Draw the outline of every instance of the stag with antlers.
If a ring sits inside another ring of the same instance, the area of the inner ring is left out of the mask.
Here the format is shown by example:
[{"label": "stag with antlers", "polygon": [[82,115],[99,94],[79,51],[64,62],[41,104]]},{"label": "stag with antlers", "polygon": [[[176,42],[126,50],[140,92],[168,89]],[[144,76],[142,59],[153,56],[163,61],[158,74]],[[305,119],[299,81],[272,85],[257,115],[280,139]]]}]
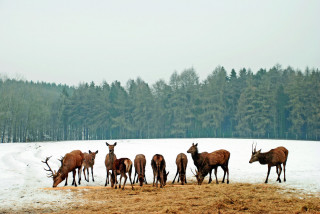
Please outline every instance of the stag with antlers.
[{"label": "stag with antlers", "polygon": [[60,161],[61,161],[61,166],[58,171],[58,172],[52,170],[49,164],[48,165],[48,160],[52,157],[47,157],[45,161],[41,161],[44,163],[48,166],[48,169],[44,168],[45,170],[49,172],[48,177],[52,177],[53,179],[53,187],[57,187],[57,185],[61,183],[64,179],[66,179],[65,186],[67,185],[68,175],[68,173],[72,171],[73,173],[73,181],[72,185],[77,186],[75,178],[76,173],[76,169],[78,169],[78,175],[79,179],[78,183],[80,184],[81,178],[81,170],[84,157],[83,153],[79,150],[75,150],[71,152],[66,154]]},{"label": "stag with antlers", "polygon": [[268,169],[267,176],[265,182],[266,183],[268,183],[268,179],[270,172],[271,167],[276,166],[276,170],[278,177],[276,181],[279,181],[280,184],[281,182],[280,176],[282,171],[281,164],[283,164],[284,176],[284,182],[286,182],[285,169],[288,156],[288,150],[284,147],[278,147],[274,149],[272,149],[268,152],[264,153],[261,153],[261,149],[257,152],[256,149],[257,144],[256,143],[254,150],[253,147],[253,143],[252,145],[252,155],[250,160],[249,163],[252,163],[256,161],[260,161],[258,162],[263,165],[268,164]]}]

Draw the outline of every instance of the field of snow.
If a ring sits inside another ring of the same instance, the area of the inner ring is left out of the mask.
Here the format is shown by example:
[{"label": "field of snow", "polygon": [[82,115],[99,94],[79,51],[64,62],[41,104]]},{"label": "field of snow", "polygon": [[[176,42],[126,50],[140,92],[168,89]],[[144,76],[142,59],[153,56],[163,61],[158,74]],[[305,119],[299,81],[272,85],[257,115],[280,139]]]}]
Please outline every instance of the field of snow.
[{"label": "field of snow", "polygon": [[[320,142],[310,141],[261,140],[243,139],[150,139],[148,140],[129,140],[107,141],[109,143],[117,142],[115,149],[115,153],[118,158],[123,157],[130,158],[133,162],[135,155],[141,153],[145,155],[147,160],[146,173],[148,183],[152,183],[153,176],[150,163],[153,155],[157,153],[162,154],[166,160],[167,166],[167,171],[169,171],[168,181],[170,184],[175,175],[176,171],[175,159],[178,153],[183,152],[188,156],[187,180],[194,179],[190,169],[195,169],[191,155],[186,152],[193,143],[198,143],[199,152],[211,152],[220,149],[227,149],[231,154],[229,164],[230,178],[230,182],[264,183],[267,172],[267,165],[261,165],[257,162],[249,164],[249,160],[251,156],[251,146],[253,142],[257,142],[257,150],[260,149],[265,152],[278,146],[285,146],[289,151],[286,172],[287,183],[278,184],[287,187],[292,187],[307,192],[314,192],[318,194],[320,191],[320,157],[319,153],[320,149]],[[8,144],[0,144],[0,198],[2,208],[15,206],[19,208],[31,203],[41,206],[47,201],[62,201],[69,198],[68,194],[61,195],[59,191],[44,191],[43,188],[52,187],[53,182],[51,178],[47,178],[46,173],[42,168],[47,167],[40,161],[51,155],[52,157],[48,162],[53,170],[57,170],[60,165],[58,158],[71,151],[77,149],[85,152],[98,150],[94,170],[95,182],[93,183],[90,174],[90,183],[86,182],[82,173],[82,181],[81,186],[104,186],[106,177],[106,171],[104,163],[105,157],[108,152],[108,148],[105,143],[106,141],[69,141],[67,142],[24,143]],[[276,170],[273,166],[269,178],[269,184],[276,184]],[[222,168],[218,167],[218,179],[221,181],[223,174]],[[68,184],[71,185],[72,181],[72,172],[69,176]],[[64,186],[64,180],[59,186]],[[208,176],[204,183],[207,184]],[[283,172],[281,178],[283,181]]]}]

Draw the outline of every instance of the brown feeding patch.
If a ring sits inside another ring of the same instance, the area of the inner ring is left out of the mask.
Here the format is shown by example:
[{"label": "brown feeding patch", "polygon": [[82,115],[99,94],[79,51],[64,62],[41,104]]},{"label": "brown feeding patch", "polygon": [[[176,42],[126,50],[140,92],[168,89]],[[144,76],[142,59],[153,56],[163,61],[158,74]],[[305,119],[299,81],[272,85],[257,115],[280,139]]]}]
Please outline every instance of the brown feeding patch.
[{"label": "brown feeding patch", "polygon": [[161,189],[152,187],[152,185],[134,186],[134,190],[128,187],[124,190],[101,187],[88,187],[78,188],[72,187],[48,188],[43,191],[60,190],[62,195],[67,189],[71,190],[72,195],[71,200],[62,207],[50,211],[39,208],[35,209],[30,208],[30,211],[35,212],[68,213],[89,213],[93,212],[104,213],[240,213],[301,213],[305,212],[320,213],[320,198],[319,193],[312,195],[299,192],[295,190],[272,185],[258,184],[233,183],[233,184],[208,184],[199,186],[194,184],[183,185],[168,185]]}]

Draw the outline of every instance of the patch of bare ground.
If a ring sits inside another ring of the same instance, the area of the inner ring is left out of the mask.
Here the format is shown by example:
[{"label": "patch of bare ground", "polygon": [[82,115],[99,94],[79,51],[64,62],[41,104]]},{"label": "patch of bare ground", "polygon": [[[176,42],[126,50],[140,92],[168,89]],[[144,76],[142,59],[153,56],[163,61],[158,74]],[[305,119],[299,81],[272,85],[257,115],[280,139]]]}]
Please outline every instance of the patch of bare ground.
[{"label": "patch of bare ground", "polygon": [[[301,213],[305,212],[314,213],[320,213],[320,197],[318,193],[314,194],[306,194],[293,189],[286,188],[275,185],[264,184],[233,183],[235,184],[204,184],[200,186],[195,184],[181,185],[167,185],[163,188],[152,187],[152,185],[146,185],[142,187],[136,186],[134,190],[131,190],[131,186],[127,185],[125,190],[117,189],[112,189],[109,187],[77,187],[48,188],[43,191],[61,191],[62,195],[67,189],[72,195],[72,199],[61,207],[59,204],[52,203],[52,208],[41,208],[41,206],[25,208],[19,212],[44,213],[137,213]],[[10,212],[5,210],[1,212]]]}]

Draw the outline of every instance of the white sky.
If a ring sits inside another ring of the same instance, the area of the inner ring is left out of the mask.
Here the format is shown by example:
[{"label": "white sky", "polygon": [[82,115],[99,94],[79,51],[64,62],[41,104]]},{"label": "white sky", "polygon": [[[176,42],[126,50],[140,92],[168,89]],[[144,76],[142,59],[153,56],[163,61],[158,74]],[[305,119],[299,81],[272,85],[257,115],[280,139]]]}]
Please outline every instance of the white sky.
[{"label": "white sky", "polygon": [[81,82],[95,81],[98,85],[104,80],[110,83],[117,80],[124,84],[130,79],[140,77],[151,85],[162,78],[167,82],[174,71],[180,72],[187,68],[194,67],[201,80],[205,79],[218,64],[224,66],[228,72],[234,67],[237,71],[242,67],[251,68],[254,73],[260,68],[270,68],[277,63],[285,67],[290,66],[304,70],[306,66],[320,68],[320,0],[281,0],[266,0],[262,1],[250,0],[235,0],[225,1],[205,0],[201,1],[175,0],[152,1],[148,0],[98,1],[70,0],[66,1],[28,0],[0,0],[0,73],[12,77],[22,77],[27,80],[63,83],[76,86]]}]

